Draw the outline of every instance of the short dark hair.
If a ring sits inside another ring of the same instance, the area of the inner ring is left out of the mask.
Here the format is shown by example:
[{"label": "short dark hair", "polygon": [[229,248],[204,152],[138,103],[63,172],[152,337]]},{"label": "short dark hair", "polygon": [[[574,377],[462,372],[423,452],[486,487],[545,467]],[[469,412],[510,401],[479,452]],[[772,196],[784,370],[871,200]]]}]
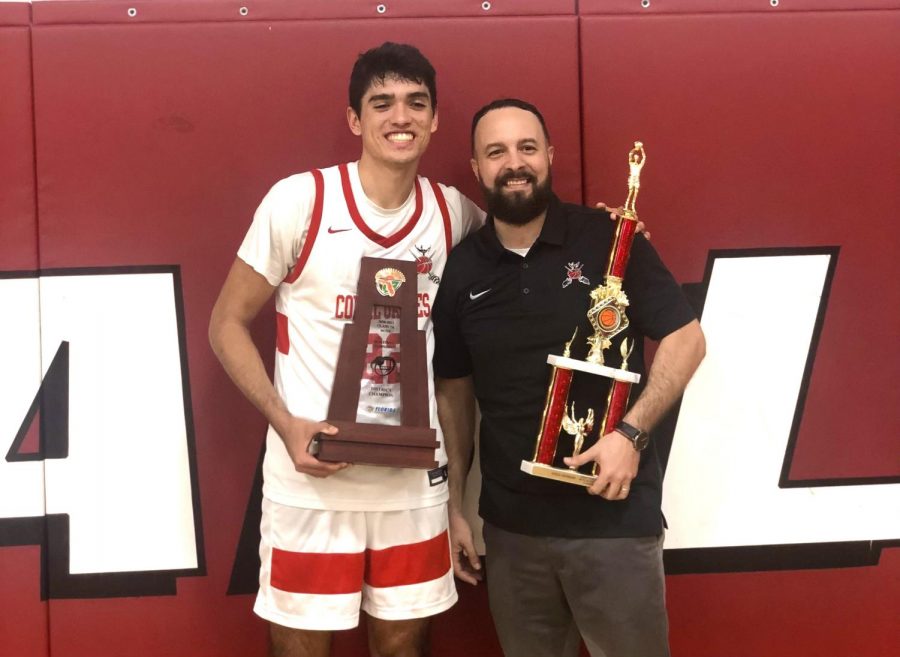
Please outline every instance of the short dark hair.
[{"label": "short dark hair", "polygon": [[360,116],[362,99],[366,92],[373,83],[383,84],[386,79],[393,78],[423,84],[427,87],[431,98],[432,109],[437,110],[436,72],[430,62],[418,49],[411,45],[386,42],[359,55],[351,73],[349,88],[349,105]]},{"label": "short dark hair", "polygon": [[484,106],[476,112],[473,118],[471,128],[471,147],[474,155],[475,145],[474,138],[477,125],[484,116],[491,111],[508,107],[513,107],[527,111],[535,115],[538,119],[542,128],[546,140],[549,146],[550,140],[549,133],[544,118],[538,109],[532,104],[516,98],[502,98],[493,101]]}]

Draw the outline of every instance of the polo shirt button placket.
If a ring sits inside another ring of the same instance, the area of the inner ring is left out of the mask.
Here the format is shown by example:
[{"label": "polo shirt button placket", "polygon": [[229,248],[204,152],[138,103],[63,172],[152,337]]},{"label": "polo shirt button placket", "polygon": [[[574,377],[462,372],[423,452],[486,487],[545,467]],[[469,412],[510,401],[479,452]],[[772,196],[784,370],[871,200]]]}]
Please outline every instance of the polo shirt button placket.
[{"label": "polo shirt button placket", "polygon": [[523,294],[527,294],[526,295],[530,293],[530,289],[526,287],[523,290]]}]

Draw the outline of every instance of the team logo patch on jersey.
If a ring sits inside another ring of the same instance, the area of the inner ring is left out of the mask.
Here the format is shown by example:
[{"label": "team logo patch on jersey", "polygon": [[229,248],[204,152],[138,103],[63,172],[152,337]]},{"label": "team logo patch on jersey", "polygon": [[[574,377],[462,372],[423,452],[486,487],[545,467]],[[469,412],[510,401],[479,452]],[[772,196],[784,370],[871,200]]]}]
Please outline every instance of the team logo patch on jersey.
[{"label": "team logo patch on jersey", "polygon": [[440,277],[436,275],[432,272],[433,265],[433,261],[430,254],[431,247],[421,247],[415,244],[415,249],[418,253],[418,255],[410,249],[410,252],[415,259],[417,271],[418,275],[426,275],[430,281],[436,285],[440,283]]},{"label": "team logo patch on jersey", "polygon": [[405,276],[399,270],[392,268],[384,268],[375,273],[375,282],[378,293],[383,296],[394,297],[402,284],[406,282]]},{"label": "team logo patch on jersey", "polygon": [[586,285],[590,285],[589,279],[582,274],[582,263],[578,262],[571,262],[566,265],[566,277],[562,283],[562,287],[565,288],[572,284],[573,280]]}]

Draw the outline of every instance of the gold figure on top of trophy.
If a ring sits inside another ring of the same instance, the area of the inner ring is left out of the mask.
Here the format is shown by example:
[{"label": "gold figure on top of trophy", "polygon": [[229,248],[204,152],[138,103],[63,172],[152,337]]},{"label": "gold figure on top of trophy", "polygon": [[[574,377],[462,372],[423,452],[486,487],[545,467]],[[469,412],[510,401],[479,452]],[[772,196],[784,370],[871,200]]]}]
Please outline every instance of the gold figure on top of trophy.
[{"label": "gold figure on top of trophy", "polygon": [[640,187],[640,173],[646,161],[646,155],[642,142],[634,141],[634,146],[628,153],[629,172],[628,181],[628,195],[622,210],[604,282],[590,293],[591,305],[587,315],[594,329],[594,334],[588,337],[587,342],[590,348],[586,361],[593,364],[604,365],[603,351],[611,346],[613,337],[628,328],[629,324],[625,311],[629,304],[626,294],[622,289],[622,280],[623,272],[614,270],[613,262],[620,262],[616,255],[624,251],[625,257],[621,262],[627,262],[627,258],[630,241],[624,247],[619,240],[622,222],[636,221],[635,203]]},{"label": "gold figure on top of trophy", "polygon": [[628,195],[623,210],[624,217],[635,218],[635,203],[640,187],[640,173],[645,163],[646,157],[642,142],[636,141],[633,148],[628,155],[629,167],[628,190]]},{"label": "gold figure on top of trophy", "polygon": [[574,402],[572,402],[570,413],[564,416],[562,425],[564,430],[569,434],[575,436],[574,448],[572,456],[576,456],[580,454],[583,444],[585,436],[592,430],[594,421],[594,409],[588,408],[588,414],[585,418],[577,419],[575,413]]}]

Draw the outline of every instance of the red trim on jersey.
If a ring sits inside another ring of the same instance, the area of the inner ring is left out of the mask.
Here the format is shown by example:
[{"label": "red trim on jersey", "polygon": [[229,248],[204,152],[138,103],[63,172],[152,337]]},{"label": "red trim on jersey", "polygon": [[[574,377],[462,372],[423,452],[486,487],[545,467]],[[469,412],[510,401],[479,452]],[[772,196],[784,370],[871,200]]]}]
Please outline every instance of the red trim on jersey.
[{"label": "red trim on jersey", "polygon": [[452,247],[452,227],[449,210],[444,196],[438,183],[430,181],[433,190],[442,216],[444,226],[445,234],[446,251],[448,255]]},{"label": "red trim on jersey", "polygon": [[311,217],[307,235],[295,266],[284,280],[284,282],[290,284],[296,281],[303,269],[309,257],[320,226],[322,215],[324,199],[324,181],[323,176],[320,170],[311,170],[315,183],[315,198]]},{"label": "red trim on jersey", "polygon": [[365,564],[365,553],[341,553],[327,554],[294,552],[273,548],[272,554],[270,583],[274,588],[291,593],[318,594],[340,594],[357,593],[361,591]]},{"label": "red trim on jersey", "polygon": [[360,214],[353,195],[347,164],[339,164],[339,170],[342,184],[343,192],[349,212],[354,222],[359,229],[367,238],[383,247],[391,247],[409,235],[421,216],[423,209],[423,197],[418,178],[414,180],[415,194],[415,208],[411,217],[401,229],[392,235],[388,236],[383,236],[371,229],[365,222]]},{"label": "red trim on jersey", "polygon": [[377,588],[391,587],[423,583],[437,579],[445,575],[451,568],[448,533],[445,531],[433,538],[422,542],[392,547],[381,550],[366,550],[366,583]]},{"label": "red trim on jersey", "polygon": [[290,344],[288,330],[288,319],[286,315],[276,311],[276,347],[279,352],[286,355],[289,353]]}]

